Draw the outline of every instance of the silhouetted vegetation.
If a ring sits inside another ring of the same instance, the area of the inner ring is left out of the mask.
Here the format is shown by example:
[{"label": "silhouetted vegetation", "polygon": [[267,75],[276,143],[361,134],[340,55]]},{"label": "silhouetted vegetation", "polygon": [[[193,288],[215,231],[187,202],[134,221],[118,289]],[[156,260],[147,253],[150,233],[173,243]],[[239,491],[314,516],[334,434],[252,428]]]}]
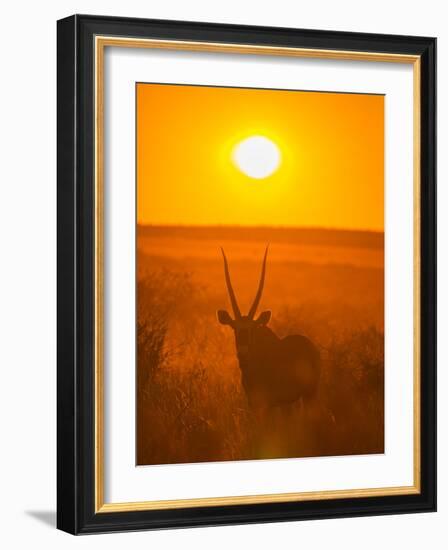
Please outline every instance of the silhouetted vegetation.
[{"label": "silhouetted vegetation", "polygon": [[[320,252],[315,262],[302,263],[290,257],[275,257],[275,243],[270,245],[275,259],[268,267],[263,307],[272,309],[271,328],[281,337],[294,333],[302,334],[313,340],[321,349],[322,374],[317,398],[314,402],[274,409],[262,418],[255,418],[249,409],[240,382],[240,375],[232,333],[217,323],[215,310],[228,306],[217,243],[209,238],[203,253],[178,237],[166,236],[157,228],[157,246],[152,247],[149,229],[139,235],[137,302],[137,390],[138,464],[154,464],[267,458],[379,453],[384,452],[384,350],[383,317],[383,270],[374,259],[374,266],[345,263],[356,250],[340,252],[340,263],[326,263]],[[235,289],[241,302],[251,303],[253,297],[251,290],[257,285],[259,252],[251,262],[252,240],[240,239],[242,231],[236,231],[231,237],[241,247],[248,246],[247,260],[243,253],[230,265],[234,270]],[[232,255],[232,247],[226,243],[226,249]]]}]

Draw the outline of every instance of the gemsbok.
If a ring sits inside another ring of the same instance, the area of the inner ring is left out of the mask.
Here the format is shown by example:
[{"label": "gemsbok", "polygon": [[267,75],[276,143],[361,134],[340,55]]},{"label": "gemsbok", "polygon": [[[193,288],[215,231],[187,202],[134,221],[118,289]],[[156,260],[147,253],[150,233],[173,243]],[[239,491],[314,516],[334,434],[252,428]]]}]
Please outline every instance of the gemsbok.
[{"label": "gemsbok", "polygon": [[280,339],[267,325],[271,317],[271,311],[264,311],[255,319],[254,317],[262,296],[265,278],[268,247],[266,247],[262,265],[260,281],[255,298],[247,315],[241,314],[231,282],[228,264],[224,250],[221,248],[224,264],[225,281],[234,316],[233,319],[226,310],[217,310],[217,316],[220,323],[231,327],[234,331],[237,354],[243,387],[248,400],[249,407],[253,410],[265,410],[275,407],[299,402],[303,403],[315,396],[318,387],[320,374],[320,354],[315,345],[303,335],[290,335]]}]

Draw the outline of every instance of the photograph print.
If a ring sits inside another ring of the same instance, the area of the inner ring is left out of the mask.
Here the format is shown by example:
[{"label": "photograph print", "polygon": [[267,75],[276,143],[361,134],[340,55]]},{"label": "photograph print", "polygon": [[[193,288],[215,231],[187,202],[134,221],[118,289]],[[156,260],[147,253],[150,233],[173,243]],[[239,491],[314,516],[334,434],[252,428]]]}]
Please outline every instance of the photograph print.
[{"label": "photograph print", "polygon": [[136,247],[136,378],[136,465],[149,465],[373,454],[384,454],[384,95],[165,84],[136,83]]}]

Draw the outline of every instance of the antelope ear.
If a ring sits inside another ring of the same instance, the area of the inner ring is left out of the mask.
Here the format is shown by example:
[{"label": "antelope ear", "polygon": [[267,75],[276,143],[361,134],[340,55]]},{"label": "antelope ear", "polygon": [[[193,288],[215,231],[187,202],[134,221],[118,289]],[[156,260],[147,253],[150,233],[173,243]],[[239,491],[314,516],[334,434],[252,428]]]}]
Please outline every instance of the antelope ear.
[{"label": "antelope ear", "polygon": [[218,310],[217,313],[217,318],[219,322],[223,325],[228,325],[232,326],[233,325],[233,321],[230,316],[228,312],[225,310]]},{"label": "antelope ear", "polygon": [[261,325],[267,325],[270,320],[271,316],[271,311],[267,310],[265,311],[263,311],[256,320],[257,323]]}]

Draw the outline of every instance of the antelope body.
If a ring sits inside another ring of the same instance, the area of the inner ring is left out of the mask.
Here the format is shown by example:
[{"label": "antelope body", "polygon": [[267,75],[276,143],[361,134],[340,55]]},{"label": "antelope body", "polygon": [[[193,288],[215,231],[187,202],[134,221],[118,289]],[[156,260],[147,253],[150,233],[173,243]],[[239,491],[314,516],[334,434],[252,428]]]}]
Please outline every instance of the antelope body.
[{"label": "antelope body", "polygon": [[247,315],[241,314],[232,286],[226,257],[223,249],[221,249],[223,255],[225,280],[234,315],[233,319],[226,310],[218,310],[217,316],[220,323],[231,327],[234,331],[237,355],[242,378],[242,382],[250,407],[254,409],[261,409],[290,404],[313,397],[316,393],[320,374],[320,358],[318,350],[307,337],[299,335],[289,335],[281,340],[267,325],[271,317],[271,311],[264,311],[255,319],[255,315],[263,292],[268,248],[265,250],[259,286],[253,303]]}]

